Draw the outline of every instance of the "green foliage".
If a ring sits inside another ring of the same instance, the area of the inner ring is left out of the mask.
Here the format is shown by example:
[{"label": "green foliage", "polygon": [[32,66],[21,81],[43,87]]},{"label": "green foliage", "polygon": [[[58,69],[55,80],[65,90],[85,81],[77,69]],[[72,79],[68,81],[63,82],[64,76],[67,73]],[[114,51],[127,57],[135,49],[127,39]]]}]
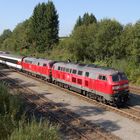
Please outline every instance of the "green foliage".
[{"label": "green foliage", "polygon": [[54,44],[56,44],[58,41],[58,31],[59,26],[58,15],[54,5],[52,1],[48,1],[47,5],[46,3],[39,4],[35,7],[32,18],[31,17],[32,21],[31,28],[31,33],[32,43],[35,44],[36,49],[40,52],[43,52],[47,50],[52,48]]},{"label": "green foliage", "polygon": [[11,114],[14,116],[12,117],[16,117],[17,114],[16,113],[20,111],[22,112],[24,110],[20,110],[22,109],[22,102],[17,98],[19,97],[9,94],[9,91],[7,87],[3,82],[1,85],[0,83],[0,115]]},{"label": "green foliage", "polygon": [[20,128],[15,129],[15,130],[10,137],[9,140],[47,140],[45,139],[50,140],[59,140],[60,138],[58,134],[58,130],[57,130],[58,128],[51,125],[47,122],[45,121],[41,122],[43,121],[38,122],[34,119],[35,120],[31,120],[33,121],[23,125],[22,123],[19,127]]},{"label": "green foliage", "polygon": [[98,31],[96,35],[95,45],[97,49],[97,53],[96,57],[101,60],[101,59],[110,58],[111,56],[115,56],[117,58],[121,56],[119,56],[120,52],[120,47],[118,43],[119,43],[119,37],[123,29],[122,25],[116,21],[115,20],[103,19],[105,20],[101,20],[98,24]]},{"label": "green foliage", "polygon": [[40,140],[46,140],[46,138],[49,140],[59,140],[60,138],[58,134],[58,127],[54,126],[52,126],[49,122],[45,121],[43,121],[37,122],[35,118],[34,118],[28,122],[25,120],[27,119],[24,114],[24,107],[23,103],[18,96],[14,95],[11,95],[7,85],[5,83],[1,83],[0,86],[0,139],[3,140],[31,140],[35,139]]},{"label": "green foliage", "polygon": [[10,29],[5,29],[0,37],[0,41],[2,44],[2,40],[3,41],[9,37],[10,37],[12,33]]},{"label": "green foliage", "polygon": [[31,20],[29,20],[31,19],[27,20],[21,23],[19,23],[13,31],[11,35],[3,41],[3,44],[1,46],[3,50],[14,51],[21,51],[25,48],[29,48],[30,47],[29,34],[30,28],[30,24]]},{"label": "green foliage", "polygon": [[7,29],[5,29],[0,37],[0,47],[2,47],[2,45],[6,39],[10,37],[12,33],[11,30]]},{"label": "green foliage", "polygon": [[126,73],[128,77],[132,84],[133,83],[137,85],[140,85],[140,65],[136,64],[132,58],[128,58],[126,59],[119,59],[121,60],[117,59],[119,60],[113,59],[111,64],[110,65],[110,66],[120,70],[125,71],[125,73]]},{"label": "green foliage", "polygon": [[23,114],[23,105],[22,103],[17,96],[16,96],[9,94],[9,90],[6,85],[7,84],[1,83],[0,86],[0,139],[7,139],[8,137],[13,131],[17,126],[18,128],[17,120],[18,122]]},{"label": "green foliage", "polygon": [[87,26],[93,23],[97,23],[97,19],[96,18],[93,14],[86,13],[82,16],[84,17],[79,16],[74,27],[74,31],[77,27],[84,25]]},{"label": "green foliage", "polygon": [[104,19],[97,23],[93,23],[87,26],[88,25],[82,25],[76,28],[75,29],[70,37],[73,41],[73,46],[69,47],[72,52],[74,53],[75,57],[78,61],[85,61],[89,60],[93,62],[96,60],[100,60],[112,57],[120,58],[121,56],[120,50],[122,53],[119,43],[120,43],[120,36],[123,29],[122,25],[116,21],[114,20]]}]

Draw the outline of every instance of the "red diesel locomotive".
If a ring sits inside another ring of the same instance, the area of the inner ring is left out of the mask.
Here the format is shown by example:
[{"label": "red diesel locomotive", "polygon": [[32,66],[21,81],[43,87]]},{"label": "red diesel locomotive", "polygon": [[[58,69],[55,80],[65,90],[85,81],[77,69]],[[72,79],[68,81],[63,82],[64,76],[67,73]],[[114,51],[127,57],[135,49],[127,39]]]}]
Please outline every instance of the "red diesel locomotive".
[{"label": "red diesel locomotive", "polygon": [[25,57],[22,62],[22,69],[24,72],[28,72],[40,77],[40,78],[45,79],[50,82],[52,78],[51,71],[51,69],[53,65],[55,62],[55,61],[44,59],[40,59],[29,57]]},{"label": "red diesel locomotive", "polygon": [[112,104],[119,104],[127,102],[129,93],[128,84],[128,80],[124,73],[110,68],[99,67],[95,65],[89,65],[77,64],[65,62],[58,62],[54,64],[52,70],[52,81],[57,84],[59,84],[70,89],[77,91],[91,98],[96,99],[100,101]]},{"label": "red diesel locomotive", "polygon": [[125,104],[128,100],[129,93],[128,80],[124,73],[110,68],[100,67],[93,64],[89,65],[85,64],[80,64],[68,62],[62,62],[54,61],[46,59],[40,59],[29,57],[24,57],[7,54],[0,54],[0,63],[6,64],[7,65],[11,67],[11,66],[24,72],[29,73],[43,79],[54,83],[69,89],[72,90],[76,91],[89,97],[106,103],[118,105],[123,104]]}]

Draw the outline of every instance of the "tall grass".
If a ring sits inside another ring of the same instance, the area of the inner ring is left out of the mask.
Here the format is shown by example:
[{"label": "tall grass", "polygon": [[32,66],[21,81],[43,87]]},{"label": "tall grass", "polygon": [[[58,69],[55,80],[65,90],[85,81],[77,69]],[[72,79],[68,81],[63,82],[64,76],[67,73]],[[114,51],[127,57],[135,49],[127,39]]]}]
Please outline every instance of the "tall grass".
[{"label": "tall grass", "polygon": [[[19,103],[19,98],[18,100],[17,96],[12,96],[14,95],[9,94],[9,90],[6,84],[5,83],[1,83],[0,86],[0,139],[7,139],[8,135],[10,135],[17,126],[17,122],[20,118],[19,115],[20,117],[22,113],[21,108],[21,103]],[[20,115],[17,114],[20,112]]]},{"label": "tall grass", "polygon": [[0,140],[59,140],[60,138],[58,134],[58,127],[54,126],[52,126],[49,122],[45,121],[36,121],[35,117],[34,116],[33,120],[28,121],[27,122],[28,118],[26,118],[24,111],[24,107],[23,103],[19,97],[14,95],[11,95],[7,85],[4,83],[0,83]]},{"label": "tall grass", "polygon": [[12,134],[9,139],[12,140],[58,140],[60,139],[58,135],[58,132],[57,127],[55,127],[51,125],[46,121],[44,121],[36,122],[35,118],[34,120],[31,120],[33,121],[25,124],[27,125],[23,125],[23,124],[18,127],[20,128],[15,129],[15,130]]}]

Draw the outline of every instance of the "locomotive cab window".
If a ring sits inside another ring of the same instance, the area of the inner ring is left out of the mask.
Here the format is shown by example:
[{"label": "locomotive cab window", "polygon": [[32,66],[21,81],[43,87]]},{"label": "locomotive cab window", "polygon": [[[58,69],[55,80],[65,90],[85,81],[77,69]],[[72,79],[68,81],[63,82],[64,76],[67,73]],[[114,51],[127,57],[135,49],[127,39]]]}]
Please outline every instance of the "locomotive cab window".
[{"label": "locomotive cab window", "polygon": [[100,80],[107,81],[107,77],[103,75],[99,75],[98,79]]},{"label": "locomotive cab window", "polygon": [[119,74],[112,75],[112,80],[113,82],[117,82],[123,80],[127,80],[127,78],[125,74],[123,73],[117,73]]}]

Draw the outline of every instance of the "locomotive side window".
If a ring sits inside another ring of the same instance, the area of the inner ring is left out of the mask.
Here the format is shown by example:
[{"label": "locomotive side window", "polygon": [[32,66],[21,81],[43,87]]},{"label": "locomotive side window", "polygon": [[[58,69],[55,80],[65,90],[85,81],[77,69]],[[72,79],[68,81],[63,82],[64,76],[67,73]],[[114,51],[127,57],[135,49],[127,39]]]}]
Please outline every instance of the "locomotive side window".
[{"label": "locomotive side window", "polygon": [[69,68],[66,68],[66,72],[69,72]]},{"label": "locomotive side window", "polygon": [[47,64],[43,64],[43,66],[47,66]]},{"label": "locomotive side window", "polygon": [[107,81],[107,80],[106,76],[102,75],[99,75],[98,79],[102,80]]},{"label": "locomotive side window", "polygon": [[102,80],[108,81],[107,80],[106,76],[102,76]]},{"label": "locomotive side window", "polygon": [[25,60],[26,63],[28,63],[32,64],[32,61],[28,60]]},{"label": "locomotive side window", "polygon": [[85,75],[87,77],[89,77],[89,72],[86,72]]},{"label": "locomotive side window", "polygon": [[70,69],[70,73],[72,73],[72,69]]},{"label": "locomotive side window", "polygon": [[63,67],[63,71],[65,71],[65,67]]},{"label": "locomotive side window", "polygon": [[82,75],[83,71],[78,71],[78,75]]},{"label": "locomotive side window", "polygon": [[77,70],[73,70],[72,73],[75,74],[76,74]]},{"label": "locomotive side window", "polygon": [[60,70],[60,66],[58,66],[58,70]]}]

